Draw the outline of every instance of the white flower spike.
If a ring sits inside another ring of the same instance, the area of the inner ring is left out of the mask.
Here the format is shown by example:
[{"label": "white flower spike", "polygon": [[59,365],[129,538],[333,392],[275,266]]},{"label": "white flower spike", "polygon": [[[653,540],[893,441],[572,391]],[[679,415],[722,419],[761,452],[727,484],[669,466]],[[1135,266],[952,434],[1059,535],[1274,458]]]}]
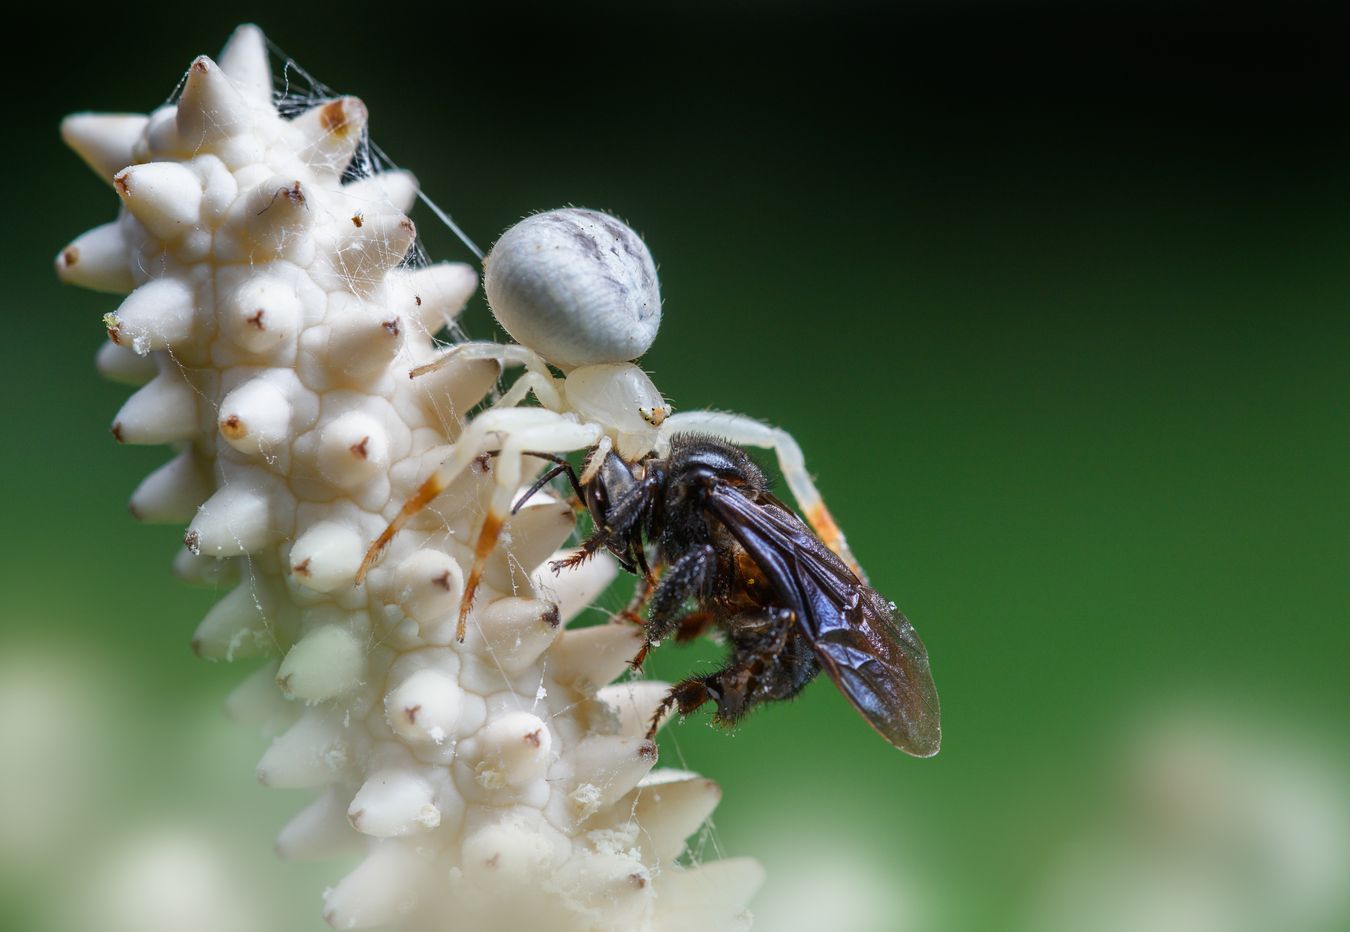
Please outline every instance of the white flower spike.
[{"label": "white flower spike", "polygon": [[[684,866],[677,859],[721,795],[714,782],[656,768],[656,749],[641,732],[665,684],[609,686],[641,641],[632,627],[566,628],[616,572],[606,559],[556,579],[537,570],[572,531],[571,509],[543,497],[504,524],[496,550],[480,559],[482,578],[461,645],[455,625],[475,556],[472,536],[503,480],[491,458],[475,459],[392,543],[380,564],[356,585],[365,547],[454,449],[470,412],[495,385],[502,361],[465,354],[418,380],[406,375],[438,358],[430,334],[452,322],[478,284],[469,265],[404,266],[417,232],[406,216],[417,182],[404,171],[353,178],[348,166],[364,151],[368,111],[356,97],[325,101],[289,121],[274,107],[265,39],[255,26],[242,26],[219,58],[193,61],[177,101],[148,116],[77,114],[63,123],[62,137],[115,191],[123,207],[117,220],[81,235],[56,258],[62,281],[127,296],[104,318],[110,341],[99,353],[99,370],[138,389],[115,417],[112,433],[123,443],[177,445],[177,455],[136,489],[130,509],[141,520],[189,524],[174,572],[192,582],[235,586],[202,620],[191,640],[196,653],[212,660],[264,659],[227,700],[228,713],[273,738],[256,771],[266,786],[313,789],[316,799],[280,830],[275,849],[284,858],[325,858],[364,850],[363,862],[326,892],[322,914],[336,928],[371,928],[659,932],[748,929],[747,902],[763,878],[753,861]],[[608,334],[604,315],[587,320],[591,333],[559,362],[621,362],[638,356],[654,338],[660,310],[652,259],[640,241],[602,216],[573,210],[547,230],[550,214],[517,228],[516,236],[554,236],[566,250],[608,237],[628,291],[600,309],[620,323]],[[489,285],[511,332],[557,331],[557,321],[529,319],[537,279],[512,292],[512,280],[531,271],[506,237],[489,262]],[[517,491],[538,471],[528,464],[510,477]]]}]

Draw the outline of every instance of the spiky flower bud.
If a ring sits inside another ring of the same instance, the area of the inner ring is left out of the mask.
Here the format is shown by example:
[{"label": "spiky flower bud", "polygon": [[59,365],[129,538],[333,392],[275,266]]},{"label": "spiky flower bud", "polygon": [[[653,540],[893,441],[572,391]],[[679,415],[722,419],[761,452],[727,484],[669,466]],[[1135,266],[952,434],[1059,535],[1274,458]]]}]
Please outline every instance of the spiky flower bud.
[{"label": "spiky flower bud", "polygon": [[191,635],[194,650],[210,660],[263,660],[227,700],[228,713],[273,738],[256,771],[267,786],[311,789],[316,798],[280,831],[275,848],[285,858],[321,858],[363,849],[365,860],[327,892],[322,914],[334,927],[593,930],[716,930],[748,927],[747,903],[761,876],[749,860],[683,867],[677,858],[721,795],[715,783],[685,772],[656,770],[656,748],[643,734],[665,685],[647,682],[609,686],[640,643],[631,626],[565,627],[614,576],[614,565],[599,559],[556,580],[535,571],[572,534],[571,508],[542,496],[511,519],[487,568],[462,646],[454,638],[457,607],[464,589],[467,530],[491,493],[488,462],[466,472],[398,538],[362,586],[354,583],[363,550],[452,446],[468,412],[489,393],[501,369],[490,360],[463,359],[417,381],[406,373],[434,356],[430,334],[452,321],[478,283],[467,265],[404,266],[417,232],[406,216],[417,182],[403,171],[356,178],[347,169],[365,144],[367,109],[357,98],[331,99],[288,121],[274,107],[266,45],[256,27],[237,30],[217,63],[203,56],[192,63],[178,100],[148,117],[77,115],[63,124],[63,138],[113,187],[123,206],[118,219],[81,235],[57,257],[57,273],[68,283],[128,295],[103,321],[111,341],[99,352],[100,372],[138,388],[115,417],[112,433],[123,443],[179,445],[177,455],[138,486],[130,506],[137,519],[188,524],[175,573],[194,582],[233,586]]}]

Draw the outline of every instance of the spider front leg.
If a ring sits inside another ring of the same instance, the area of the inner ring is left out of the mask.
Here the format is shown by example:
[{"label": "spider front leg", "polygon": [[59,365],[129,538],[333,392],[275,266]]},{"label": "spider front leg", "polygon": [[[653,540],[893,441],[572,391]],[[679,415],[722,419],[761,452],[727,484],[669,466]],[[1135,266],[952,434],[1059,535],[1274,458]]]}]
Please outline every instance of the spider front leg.
[{"label": "spider front leg", "polygon": [[825,544],[847,563],[860,580],[866,582],[866,576],[848,546],[843,533],[831,515],[805,467],[804,456],[798,444],[788,432],[743,415],[708,411],[693,411],[671,415],[661,426],[657,442],[657,450],[663,455],[668,449],[671,436],[680,433],[704,433],[721,437],[735,444],[773,450],[780,470],[800,509],[812,528]]},{"label": "spider front leg", "polygon": [[592,423],[578,423],[538,409],[509,409],[501,411],[494,409],[481,416],[474,424],[497,415],[548,414],[548,419],[510,431],[497,431],[505,438],[498,453],[494,488],[483,523],[475,539],[472,565],[466,579],[458,616],[457,640],[463,642],[466,631],[466,623],[488,558],[494,549],[511,510],[512,500],[522,482],[524,457],[532,453],[554,454],[571,452],[588,448],[597,442],[602,428]]},{"label": "spider front leg", "polygon": [[554,411],[562,411],[564,406],[557,380],[552,375],[545,360],[536,352],[518,344],[501,344],[487,341],[462,343],[452,346],[434,360],[412,370],[409,377],[415,378],[436,370],[457,358],[496,360],[504,366],[522,366],[527,370],[496,403],[493,408],[510,408],[520,404],[532,390],[542,406]]},{"label": "spider front leg", "polygon": [[371,568],[400,529],[439,495],[478,458],[497,449],[502,443],[501,438],[540,427],[563,423],[578,427],[574,422],[561,420],[557,414],[541,409],[519,409],[491,410],[482,414],[472,422],[452,447],[450,456],[418,489],[406,502],[369,548],[357,573],[356,584],[360,586]]}]

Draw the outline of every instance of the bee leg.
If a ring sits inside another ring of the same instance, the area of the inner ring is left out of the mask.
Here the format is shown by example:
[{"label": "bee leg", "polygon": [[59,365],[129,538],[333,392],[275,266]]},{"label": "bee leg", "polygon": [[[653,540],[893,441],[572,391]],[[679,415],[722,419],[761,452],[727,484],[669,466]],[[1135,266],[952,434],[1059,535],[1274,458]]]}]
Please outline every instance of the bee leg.
[{"label": "bee leg", "polygon": [[[692,612],[677,619],[674,624],[676,643],[686,643],[695,639],[704,633],[711,626],[716,616],[710,612]],[[646,657],[653,645],[652,640],[646,640],[638,652],[628,664],[634,672],[641,672]],[[634,614],[630,619],[642,624],[642,619]],[[627,618],[629,613],[625,613],[623,617]]]},{"label": "bee leg", "polygon": [[605,545],[607,538],[606,532],[602,529],[593,533],[582,542],[577,551],[562,559],[550,561],[549,566],[556,575],[565,569],[572,569],[583,564]]},{"label": "bee leg", "polygon": [[646,628],[647,637],[644,651],[679,627],[682,616],[680,609],[688,598],[702,595],[716,563],[716,552],[710,544],[692,549],[668,567],[652,593]]},{"label": "bee leg", "polygon": [[678,628],[675,634],[676,643],[686,643],[694,640],[705,633],[712,625],[716,617],[714,613],[706,611],[688,613],[678,620]]},{"label": "bee leg", "polygon": [[652,717],[646,739],[652,740],[666,715],[673,706],[677,706],[681,716],[688,715],[709,701],[721,701],[721,693],[712,682],[714,676],[690,678],[675,685],[666,695]]},{"label": "bee leg", "polygon": [[779,467],[797,503],[813,530],[827,546],[845,561],[859,578],[865,582],[866,578],[848,546],[843,533],[833,518],[805,467],[804,456],[795,439],[787,432],[746,416],[722,412],[692,411],[671,415],[661,426],[657,446],[658,451],[664,453],[673,434],[685,432],[703,433],[721,437],[735,444],[773,450]]},{"label": "bee leg", "polygon": [[[638,523],[646,510],[648,499],[656,483],[649,479],[636,484],[612,505],[608,513],[608,521],[604,527],[597,528],[582,544],[577,552],[564,559],[549,563],[555,574],[563,569],[577,566],[589,559],[595,552],[617,540],[620,544],[628,537],[630,550],[637,546],[631,542],[638,529]],[[633,560],[620,557],[616,554],[616,558],[625,571],[637,575],[638,569]]]}]

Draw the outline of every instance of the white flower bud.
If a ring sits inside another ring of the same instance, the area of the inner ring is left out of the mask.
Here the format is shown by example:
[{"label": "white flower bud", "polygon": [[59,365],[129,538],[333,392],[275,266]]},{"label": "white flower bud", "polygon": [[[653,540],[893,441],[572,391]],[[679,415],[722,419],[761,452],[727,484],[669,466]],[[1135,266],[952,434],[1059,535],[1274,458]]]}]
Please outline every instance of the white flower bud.
[{"label": "white flower bud", "polygon": [[411,674],[385,696],[386,717],[391,728],[400,736],[410,741],[442,744],[455,735],[459,726],[464,693],[451,675],[435,668],[424,668]]},{"label": "white flower bud", "polygon": [[304,532],[291,548],[289,558],[291,577],[299,585],[318,592],[330,592],[344,586],[352,586],[366,548],[366,541],[350,526],[334,522],[319,522]]},{"label": "white flower bud", "polygon": [[360,685],[365,666],[366,645],[345,626],[331,624],[310,630],[286,655],[275,679],[286,696],[313,702],[325,701],[347,693]]},{"label": "white flower bud", "polygon": [[540,718],[527,712],[509,712],[489,722],[482,735],[482,759],[478,766],[480,783],[491,789],[506,785],[518,786],[541,778],[546,771],[550,760],[552,745],[552,733]]}]

